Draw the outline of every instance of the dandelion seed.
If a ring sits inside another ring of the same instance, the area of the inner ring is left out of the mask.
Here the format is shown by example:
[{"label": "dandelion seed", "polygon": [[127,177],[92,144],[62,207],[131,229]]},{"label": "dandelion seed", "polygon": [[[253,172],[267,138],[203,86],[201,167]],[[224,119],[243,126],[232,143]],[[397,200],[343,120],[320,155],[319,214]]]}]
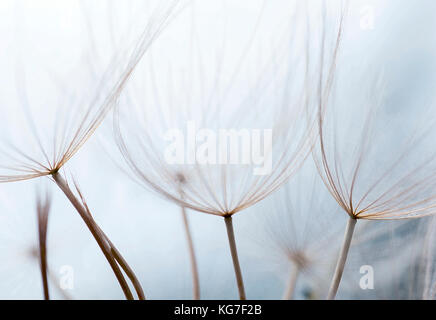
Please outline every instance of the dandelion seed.
[{"label": "dandelion seed", "polygon": [[[225,220],[240,298],[244,299],[245,295],[233,231],[232,216],[262,200],[282,186],[301,166],[309,155],[316,136],[316,111],[317,94],[316,86],[311,84],[325,81],[324,75],[332,72],[343,20],[324,30],[325,25],[310,26],[324,11],[320,9],[315,16],[307,17],[307,7],[296,5],[300,9],[290,20],[286,13],[286,33],[271,31],[272,53],[258,58],[253,49],[264,39],[253,36],[227,44],[221,34],[211,34],[211,30],[184,29],[189,25],[180,16],[177,33],[168,36],[172,41],[157,41],[150,52],[149,59],[138,64],[135,74],[120,99],[114,118],[115,137],[119,148],[131,172],[131,176],[141,184],[185,208],[221,217]],[[258,26],[266,24],[261,15],[269,8],[265,5],[240,33],[252,35]],[[263,150],[263,174],[256,175],[257,161],[250,162],[253,150]],[[213,148],[214,144],[224,129],[227,136],[236,137],[236,143]],[[166,44],[189,43],[189,46],[181,46],[176,60],[163,54],[171,51]],[[212,47],[200,48],[196,40],[202,36],[208,39],[217,39]],[[263,132],[264,139],[271,132],[273,145],[263,142],[251,144],[250,136],[259,138]],[[168,152],[168,137],[173,140],[174,148],[180,147],[181,152]],[[231,54],[224,53],[223,48],[232,47]],[[177,154],[168,162],[167,153]],[[180,185],[180,172],[184,177],[184,184]],[[210,23],[216,23],[216,17],[210,17]],[[200,149],[195,146],[202,143],[206,143]]]},{"label": "dandelion seed", "polygon": [[[388,123],[381,112],[383,103],[383,86],[380,81],[374,81],[367,89],[360,80],[358,94],[355,85],[349,76],[346,80],[338,72],[334,89],[324,94],[325,99],[320,101],[319,110],[325,117],[319,117],[320,142],[314,153],[314,158],[322,179],[333,197],[349,217],[342,249],[332,283],[328,298],[333,299],[336,294],[344,268],[356,223],[358,219],[377,220],[384,220],[418,218],[435,213],[436,199],[434,180],[435,170],[435,153],[426,147],[431,141],[432,120],[427,116],[422,122],[416,121],[414,126],[403,119],[396,124],[392,118]],[[403,132],[412,132],[409,136]]]},{"label": "dandelion seed", "polygon": [[262,260],[269,256],[281,266],[284,266],[288,276],[285,283],[285,290],[282,298],[290,301],[296,294],[295,290],[298,281],[304,281],[311,289],[311,296],[319,296],[331,260],[339,246],[339,228],[336,204],[329,196],[318,176],[316,169],[311,166],[312,162],[307,162],[293,180],[267,199],[253,208],[253,219],[258,221],[259,228],[249,228],[253,232],[254,240],[262,249]]},{"label": "dandelion seed", "polygon": [[[55,97],[56,85],[47,80],[47,75],[38,68],[39,64],[30,65],[35,72],[26,73],[25,62],[18,60],[15,69],[16,87],[19,98],[18,104],[22,109],[23,113],[18,113],[16,106],[2,105],[2,114],[9,120],[8,125],[1,129],[0,160],[0,182],[22,181],[45,176],[51,177],[65,194],[79,213],[95,238],[116,275],[127,298],[134,298],[119,268],[120,265],[131,279],[140,299],[144,298],[142,291],[129,267],[89,214],[86,207],[73,193],[59,171],[81,148],[91,137],[113,107],[131,76],[135,66],[153,42],[160,34],[180,8],[178,0],[160,3],[152,12],[145,29],[134,47],[127,54],[127,63],[121,63],[115,59],[109,70],[97,83],[83,83],[86,77],[68,78],[68,81],[77,80],[76,85],[84,84],[80,93],[76,93],[74,97],[66,96]],[[27,81],[30,77],[35,77],[32,82],[38,85],[29,95]],[[43,115],[38,122],[35,114]],[[54,111],[46,106],[55,106]],[[42,88],[44,93],[39,92]]]}]

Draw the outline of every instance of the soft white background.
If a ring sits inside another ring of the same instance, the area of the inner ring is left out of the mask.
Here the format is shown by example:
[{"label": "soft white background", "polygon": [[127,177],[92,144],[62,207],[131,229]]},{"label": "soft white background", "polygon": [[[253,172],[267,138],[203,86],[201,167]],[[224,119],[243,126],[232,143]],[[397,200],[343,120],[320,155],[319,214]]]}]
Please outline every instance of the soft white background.
[{"label": "soft white background", "polygon": [[[144,1],[101,1],[49,0],[15,1],[0,0],[0,110],[10,110],[0,114],[2,129],[12,132],[19,148],[30,148],[33,143],[25,132],[26,121],[21,115],[13,75],[17,65],[29,70],[28,89],[38,102],[47,96],[62,97],[61,87],[43,85],[49,81],[48,73],[72,91],[93,81],[88,69],[92,64],[100,74],[114,55],[122,53],[144,26],[148,4]],[[107,122],[65,167],[65,172],[73,175],[80,185],[95,218],[137,273],[148,299],[189,299],[191,295],[190,269],[179,208],[131,181],[116,165],[121,163],[116,148],[107,148],[112,142],[110,117]],[[82,221],[63,195],[47,177],[36,180],[0,185],[0,299],[41,299],[42,293],[38,261],[29,254],[37,244],[35,200],[37,190],[53,190],[54,203],[49,222],[48,243],[48,259],[51,270],[58,276],[62,265],[74,267],[74,289],[68,292],[76,299],[122,299],[123,295],[106,261]],[[431,0],[352,1],[347,26],[345,53],[356,69],[346,70],[353,75],[363,65],[369,65],[367,72],[376,78],[381,70],[388,85],[389,102],[386,114],[394,114],[405,120],[432,104],[435,80],[435,2]],[[189,215],[199,266],[202,299],[237,299],[237,291],[223,222],[220,218],[190,211]],[[234,216],[237,241],[248,299],[280,299],[286,275],[264,252],[261,243],[269,240],[252,241],[260,236],[254,225],[261,214],[249,209]],[[225,18],[232,22],[232,31],[225,33],[226,41],[238,51],[238,41],[246,37],[247,27],[253,24],[262,8],[263,1],[240,0],[236,1],[203,1],[196,5],[197,27],[202,34],[216,33]],[[274,27],[287,19],[288,1],[266,1],[267,7],[261,29],[257,31],[258,42],[266,45],[258,50],[268,50]],[[35,122],[47,127],[55,114],[59,104],[51,103],[34,114]],[[373,8],[375,15],[373,31],[360,29],[361,9],[367,6]],[[177,37],[177,31],[187,20],[191,3],[163,36],[166,42]],[[325,207],[339,216],[338,224],[345,223],[346,216],[332,202]],[[346,269],[351,279],[359,272],[357,263]],[[174,41],[173,50],[161,54],[177,56],[177,49],[181,44]],[[54,298],[61,298],[52,284],[51,293]],[[361,292],[362,297],[374,297],[374,292]],[[305,183],[298,189],[304,199]],[[85,69],[68,76],[79,66]],[[350,287],[357,287],[357,283],[351,282]],[[204,46],[211,45],[205,39]]]}]

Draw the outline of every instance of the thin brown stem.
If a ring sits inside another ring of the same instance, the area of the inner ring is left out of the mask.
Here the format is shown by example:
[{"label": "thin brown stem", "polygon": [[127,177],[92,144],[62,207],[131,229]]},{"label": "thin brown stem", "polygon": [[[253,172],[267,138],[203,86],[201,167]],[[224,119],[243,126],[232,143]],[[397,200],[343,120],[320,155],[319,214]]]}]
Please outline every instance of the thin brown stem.
[{"label": "thin brown stem", "polygon": [[44,299],[46,300],[50,300],[48,280],[47,250],[47,241],[48,219],[50,210],[51,202],[50,197],[47,195],[46,199],[43,202],[38,196],[37,203],[38,232],[39,248],[39,255],[40,268],[42,279]]},{"label": "thin brown stem", "polygon": [[46,300],[50,300],[49,289],[47,272],[48,274],[47,265],[47,260],[46,247],[45,243],[43,244],[40,243],[39,251],[40,262],[40,266],[42,278],[43,285],[44,299]]},{"label": "thin brown stem", "polygon": [[200,291],[199,276],[196,258],[193,242],[190,230],[189,223],[185,207],[181,206],[181,209],[186,238],[188,246],[191,268],[193,287],[193,300],[200,300]]},{"label": "thin brown stem", "polygon": [[343,243],[337,263],[334,275],[331,284],[327,298],[329,300],[334,300],[336,296],[337,292],[342,276],[347,258],[353,235],[357,219],[351,216],[348,221],[344,237]]},{"label": "thin brown stem", "polygon": [[119,265],[130,279],[133,285],[138,296],[138,300],[145,300],[145,296],[141,285],[139,281],[134,272],[128,264],[127,262],[109,238],[104,232],[97,224],[93,218],[88,206],[77,184],[76,183],[76,188],[82,201],[83,205],[91,220],[110,246],[112,255]]},{"label": "thin brown stem", "polygon": [[111,248],[109,244],[106,240],[104,236],[100,231],[93,219],[88,213],[86,208],[83,205],[76,197],[65,180],[61,176],[59,173],[53,173],[52,176],[54,180],[58,186],[64,193],[71,203],[75,208],[87,226],[100,248],[111,267],[124,293],[125,297],[129,300],[133,300],[133,296],[123,274],[113,256]]},{"label": "thin brown stem", "polygon": [[226,226],[229,243],[232,259],[234,267],[235,275],[237,283],[240,300],[246,300],[246,298],[242,274],[238,257],[235,239],[233,225],[231,216],[226,216],[224,218]]},{"label": "thin brown stem", "polygon": [[146,300],[146,298],[144,292],[140,283],[134,272],[131,268],[118,250],[113,244],[104,232],[98,227],[100,231],[105,238],[106,240],[109,244],[111,248],[111,251],[114,257],[118,263],[124,271],[132,283],[133,287],[134,287],[137,294],[139,300]]},{"label": "thin brown stem", "polygon": [[296,283],[298,278],[299,272],[300,271],[298,265],[297,265],[292,264],[291,268],[285,291],[282,299],[285,300],[289,300],[293,299],[294,291],[295,291]]}]

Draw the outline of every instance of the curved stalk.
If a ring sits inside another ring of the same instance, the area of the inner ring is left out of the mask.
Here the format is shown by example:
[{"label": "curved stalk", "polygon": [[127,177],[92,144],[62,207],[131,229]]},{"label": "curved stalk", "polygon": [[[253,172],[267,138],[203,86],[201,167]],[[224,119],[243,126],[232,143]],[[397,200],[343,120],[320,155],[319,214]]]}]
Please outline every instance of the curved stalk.
[{"label": "curved stalk", "polygon": [[232,220],[232,216],[226,216],[224,218],[226,226],[229,243],[232,259],[234,267],[235,275],[237,283],[240,300],[246,300],[246,298],[242,274],[239,262],[236,245],[233,226]]},{"label": "curved stalk", "polygon": [[40,241],[39,255],[40,261],[40,266],[42,278],[44,296],[44,300],[50,300],[49,290],[48,281],[48,275],[47,260],[46,247],[45,243],[41,243],[41,239]]},{"label": "curved stalk", "polygon": [[296,265],[292,265],[291,268],[288,280],[284,294],[282,300],[292,300],[293,298],[294,293],[299,273],[299,267]]},{"label": "curved stalk", "polygon": [[102,233],[101,233],[99,228],[88,213],[86,208],[82,204],[76,197],[66,182],[59,173],[53,173],[52,176],[54,180],[58,186],[64,193],[81,217],[90,231],[100,248],[111,267],[124,293],[125,297],[129,300],[133,300],[133,296],[127,283],[120,269],[111,252],[111,248]]},{"label": "curved stalk", "polygon": [[44,299],[46,300],[50,300],[48,277],[47,251],[47,239],[48,221],[50,210],[51,203],[51,199],[48,194],[44,202],[38,196],[37,201],[37,212],[39,247],[38,245],[39,253],[39,260],[40,268],[42,279]]},{"label": "curved stalk", "polygon": [[186,238],[188,246],[189,254],[190,258],[191,268],[193,287],[193,299],[195,300],[199,300],[200,298],[200,292],[199,277],[197,264],[195,252],[192,238],[190,230],[189,223],[185,207],[181,206],[181,209]]},{"label": "curved stalk", "polygon": [[138,296],[139,301],[140,300],[146,300],[146,298],[144,292],[140,283],[134,272],[123,257],[104,232],[97,226],[101,233],[103,235],[110,246],[111,247],[111,251],[114,257],[118,263],[124,271],[132,283]]},{"label": "curved stalk", "polygon": [[357,219],[351,216],[348,221],[341,250],[337,263],[335,271],[331,284],[327,298],[329,300],[335,299],[337,292],[342,276],[347,258],[353,235]]}]

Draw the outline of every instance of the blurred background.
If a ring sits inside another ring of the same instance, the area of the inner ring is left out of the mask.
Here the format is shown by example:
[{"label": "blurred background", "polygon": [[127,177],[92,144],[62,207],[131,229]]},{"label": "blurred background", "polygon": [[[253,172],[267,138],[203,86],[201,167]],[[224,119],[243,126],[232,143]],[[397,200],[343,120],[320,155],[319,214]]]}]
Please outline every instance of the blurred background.
[{"label": "blurred background", "polygon": [[[60,108],[69,108],[71,101],[93,96],[90,92],[116,59],[122,60],[146,26],[158,1],[76,0],[0,0],[0,99],[2,135],[12,137],[17,148],[33,148],[35,143],[26,132],[27,121],[20,106],[24,93],[16,87],[26,83],[27,94],[35,104],[32,115],[35,122],[49,128]],[[77,181],[96,220],[135,271],[148,299],[192,299],[192,290],[189,260],[179,207],[136,183],[124,172],[126,168],[113,140],[112,123],[110,115],[98,131],[61,171]],[[52,299],[124,299],[123,295],[109,266],[83,222],[65,197],[47,177],[27,181],[0,184],[0,299],[42,299],[42,287],[37,250],[38,245],[36,195],[47,190],[54,196],[48,224],[48,261],[51,277],[50,287]],[[342,77],[356,81],[383,78],[385,85],[382,123],[407,129],[406,120],[423,118],[434,105],[436,35],[435,2],[431,0],[354,0],[349,2],[342,49]],[[289,218],[285,213],[292,210],[279,204],[290,197],[300,212],[313,211],[311,216],[295,214],[290,223],[296,226],[307,224],[307,242],[322,245],[324,257],[297,281],[295,299],[325,298],[347,217],[331,198],[321,182],[312,182],[316,176],[315,168],[309,164],[288,185],[258,204],[234,215],[235,232],[248,299],[281,299],[285,288],[290,266],[275,233],[265,231],[279,229]],[[199,33],[197,46],[205,48],[206,61],[217,59],[210,53],[218,49],[223,56],[239,55],[253,38],[255,45],[246,55],[253,61],[271,51],[291,31],[289,21],[294,18],[295,2],[282,0],[266,1],[255,0],[221,1],[188,1],[157,40],[153,60],[182,62],[181,48],[188,25]],[[419,220],[357,223],[357,234],[337,298],[421,299],[423,290],[423,268],[434,268],[423,256],[431,218]],[[218,217],[188,210],[199,270],[202,299],[234,299],[238,297],[224,223]],[[374,266],[375,286],[373,290],[362,290],[359,285],[362,265]],[[341,1],[325,1],[329,12],[337,19]],[[298,234],[285,236],[285,243],[299,244]],[[314,209],[307,208],[314,194],[320,204]],[[66,277],[71,280],[67,289],[56,288]],[[157,73],[168,71],[165,63],[156,63]],[[205,74],[206,81],[215,76],[211,67]],[[321,5],[323,1],[312,1],[309,10]],[[332,237],[324,237],[327,229]]]}]

